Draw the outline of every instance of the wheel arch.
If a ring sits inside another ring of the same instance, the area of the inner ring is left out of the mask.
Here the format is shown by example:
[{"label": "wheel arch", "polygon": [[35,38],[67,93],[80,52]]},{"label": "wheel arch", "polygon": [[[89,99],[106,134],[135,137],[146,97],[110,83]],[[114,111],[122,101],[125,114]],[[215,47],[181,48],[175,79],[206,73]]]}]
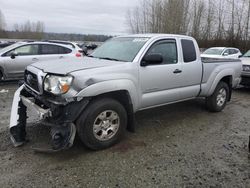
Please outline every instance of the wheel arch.
[{"label": "wheel arch", "polygon": [[215,78],[212,85],[211,86],[208,93],[208,96],[211,96],[214,92],[216,88],[221,81],[226,82],[224,83],[228,84],[229,88],[229,100],[230,102],[232,93],[233,77],[233,70],[227,70],[220,72]]},{"label": "wheel arch", "polygon": [[133,106],[132,100],[130,95],[128,91],[126,90],[116,90],[118,91],[114,91],[101,94],[94,97],[93,96],[91,100],[97,100],[101,98],[111,98],[121,103],[124,107],[127,113],[128,122],[127,123],[127,130],[131,132],[134,132],[135,130],[135,120]]},{"label": "wheel arch", "polygon": [[139,103],[139,99],[136,85],[130,80],[125,79],[121,79],[119,80],[112,80],[100,82],[89,86],[81,90],[76,96],[77,97],[90,97],[92,98],[105,95],[110,95],[110,93],[114,94],[115,93],[126,93],[130,100],[133,105],[133,111],[135,111],[138,109]]},{"label": "wheel arch", "polygon": [[226,83],[227,85],[228,83],[229,89],[229,94],[228,101],[230,101],[232,96],[232,84],[233,86],[232,82],[232,78],[233,80],[232,76],[227,76],[223,77],[220,81],[222,81]]}]

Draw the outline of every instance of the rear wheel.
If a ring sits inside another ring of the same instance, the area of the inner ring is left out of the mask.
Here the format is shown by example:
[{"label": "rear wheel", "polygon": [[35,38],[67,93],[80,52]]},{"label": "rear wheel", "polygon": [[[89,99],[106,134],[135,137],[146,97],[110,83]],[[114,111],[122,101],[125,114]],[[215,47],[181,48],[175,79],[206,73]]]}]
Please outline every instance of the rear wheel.
[{"label": "rear wheel", "polygon": [[92,102],[82,114],[77,122],[77,128],[78,134],[85,146],[93,150],[99,150],[107,148],[117,143],[121,139],[124,134],[127,123],[127,114],[125,108],[117,101],[113,99],[106,98],[102,98]]},{"label": "rear wheel", "polygon": [[225,107],[229,97],[229,87],[227,83],[223,82],[219,82],[219,83],[216,88],[214,92],[211,96],[207,98],[207,106],[210,111],[214,112],[218,112],[222,111]]}]

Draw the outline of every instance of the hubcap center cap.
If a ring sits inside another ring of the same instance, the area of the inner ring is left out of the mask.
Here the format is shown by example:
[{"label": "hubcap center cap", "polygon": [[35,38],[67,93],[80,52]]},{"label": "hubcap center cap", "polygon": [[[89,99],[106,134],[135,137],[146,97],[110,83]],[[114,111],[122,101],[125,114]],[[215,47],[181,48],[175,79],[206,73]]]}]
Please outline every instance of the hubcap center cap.
[{"label": "hubcap center cap", "polygon": [[104,129],[106,129],[110,127],[110,121],[108,120],[104,120],[102,123]]}]

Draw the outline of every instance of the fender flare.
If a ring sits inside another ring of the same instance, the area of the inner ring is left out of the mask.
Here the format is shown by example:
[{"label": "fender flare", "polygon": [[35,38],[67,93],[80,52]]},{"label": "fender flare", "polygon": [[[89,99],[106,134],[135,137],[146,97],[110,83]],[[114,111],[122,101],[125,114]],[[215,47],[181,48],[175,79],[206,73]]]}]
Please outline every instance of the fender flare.
[{"label": "fender flare", "polygon": [[[208,96],[211,96],[214,92],[217,86],[222,79],[226,77],[232,77],[233,79],[234,75],[234,70],[232,69],[226,69],[218,73],[213,82],[212,83],[212,84],[209,90],[208,91]],[[231,81],[232,83],[232,80]]]},{"label": "fender flare", "polygon": [[81,90],[76,96],[77,97],[93,97],[104,94],[112,92],[124,90],[127,91],[129,96],[130,96],[133,107],[134,112],[138,109],[139,105],[139,98],[135,84],[130,80],[126,79],[120,79],[118,80],[112,80],[100,82],[97,83],[89,86]]}]

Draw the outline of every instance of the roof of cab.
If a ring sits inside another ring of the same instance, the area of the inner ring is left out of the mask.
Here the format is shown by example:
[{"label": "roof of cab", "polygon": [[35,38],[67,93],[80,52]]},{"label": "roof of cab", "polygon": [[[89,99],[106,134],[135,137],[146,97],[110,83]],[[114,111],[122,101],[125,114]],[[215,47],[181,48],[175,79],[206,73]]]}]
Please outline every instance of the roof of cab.
[{"label": "roof of cab", "polygon": [[170,37],[181,38],[185,38],[194,39],[193,37],[184,35],[171,34],[155,33],[148,33],[144,34],[135,34],[127,35],[117,36],[120,37],[136,37],[141,38],[139,37],[151,38],[166,37]]}]

